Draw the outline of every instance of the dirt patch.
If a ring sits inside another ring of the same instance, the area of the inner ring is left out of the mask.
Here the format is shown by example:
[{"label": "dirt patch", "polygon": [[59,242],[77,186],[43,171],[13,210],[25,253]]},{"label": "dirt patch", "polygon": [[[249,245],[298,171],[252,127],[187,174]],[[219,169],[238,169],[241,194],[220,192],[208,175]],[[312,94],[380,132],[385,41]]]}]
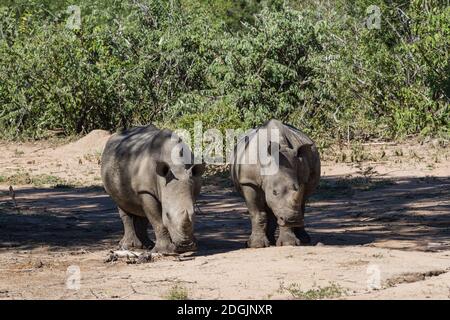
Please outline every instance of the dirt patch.
[{"label": "dirt patch", "polygon": [[88,134],[80,139],[76,141],[60,147],[55,149],[55,153],[65,154],[72,156],[82,156],[88,154],[101,154],[107,141],[111,135],[108,131],[102,130],[93,130]]},{"label": "dirt patch", "polygon": [[0,143],[0,184],[18,186],[26,185],[33,186],[49,186],[62,185],[71,186],[100,185],[100,162],[101,154],[108,138],[110,137],[110,133],[103,130],[95,130],[78,140],[65,145],[53,144],[49,142],[21,143],[12,143],[4,142]]},{"label": "dirt patch", "polygon": [[[226,174],[218,172],[208,177],[198,202],[196,232],[199,242],[198,253],[149,260],[144,263],[131,263],[126,259],[113,259],[105,262],[121,238],[123,230],[116,208],[100,184],[100,154],[110,133],[96,131],[79,140],[64,146],[0,143],[0,177],[9,177],[14,173],[17,180],[0,179],[0,299],[46,298],[51,299],[157,299],[184,297],[190,298],[231,299],[345,299],[426,298],[449,299],[450,290],[450,183],[448,150],[432,144],[405,144],[365,146],[364,153],[371,155],[354,162],[336,161],[336,155],[324,155],[323,176],[320,187],[307,206],[306,224],[315,245],[308,247],[273,247],[262,249],[245,249],[245,243],[250,233],[250,224],[245,204],[232,189]],[[69,270],[80,270],[80,287],[72,290],[68,282],[73,274]],[[31,180],[19,180],[23,172]],[[14,202],[9,189],[13,183]]]}]

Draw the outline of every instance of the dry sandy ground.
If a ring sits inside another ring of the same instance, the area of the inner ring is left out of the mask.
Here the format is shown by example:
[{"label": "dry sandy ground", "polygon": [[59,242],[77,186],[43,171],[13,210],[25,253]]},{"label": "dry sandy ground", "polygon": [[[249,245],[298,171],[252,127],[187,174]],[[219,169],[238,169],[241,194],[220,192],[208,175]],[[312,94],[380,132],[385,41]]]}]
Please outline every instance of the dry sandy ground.
[{"label": "dry sandy ground", "polygon": [[[208,178],[198,206],[196,231],[200,249],[197,253],[174,257],[159,257],[150,263],[134,264],[124,259],[105,263],[110,250],[116,248],[122,232],[122,226],[114,205],[99,185],[99,160],[102,148],[109,135],[103,131],[95,131],[80,140],[60,146],[45,142],[16,144],[0,142],[0,201],[0,299],[159,299],[181,297],[207,299],[280,299],[303,298],[378,299],[450,299],[450,158],[447,146],[432,141],[428,143],[378,144],[365,145],[357,150],[324,150],[323,182],[307,208],[306,222],[315,245],[304,247],[273,247],[262,249],[247,249],[244,244],[251,230],[244,203],[232,190],[227,179],[218,175]],[[74,275],[69,266],[80,267],[80,289],[72,289]],[[58,177],[59,187],[46,185],[48,175]],[[340,162],[352,157],[358,157],[359,162]],[[14,192],[7,190],[12,182]]]}]

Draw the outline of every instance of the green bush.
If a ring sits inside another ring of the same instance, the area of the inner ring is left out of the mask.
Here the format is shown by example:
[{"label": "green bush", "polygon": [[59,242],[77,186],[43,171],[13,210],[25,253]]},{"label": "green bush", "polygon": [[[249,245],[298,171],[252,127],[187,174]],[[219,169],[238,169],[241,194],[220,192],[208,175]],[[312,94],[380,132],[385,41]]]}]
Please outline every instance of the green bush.
[{"label": "green bush", "polygon": [[[27,136],[37,138],[44,136],[49,129],[62,129],[67,134],[84,133],[97,128],[112,130],[133,125],[154,122],[174,128],[191,128],[195,121],[202,121],[205,127],[231,128],[256,126],[270,118],[277,118],[290,123],[324,140],[390,138],[413,134],[449,136],[450,130],[450,82],[449,77],[450,7],[446,1],[334,0],[285,1],[127,0],[78,1],[81,11],[81,29],[68,29],[66,23],[71,13],[66,10],[71,2],[51,0],[0,1],[0,132],[9,137]],[[366,10],[371,4],[380,7],[380,29],[371,29],[364,25],[370,13]]]},{"label": "green bush", "polygon": [[[16,22],[17,29],[13,35],[0,42],[0,99],[2,106],[0,121],[2,127],[13,133],[39,136],[47,129],[61,128],[68,134],[86,132],[96,128],[112,129],[161,119],[167,108],[176,102],[183,94],[204,88],[205,67],[207,67],[210,53],[202,44],[207,42],[208,24],[205,20],[197,19],[191,22],[191,17],[173,9],[169,3],[152,1],[147,5],[138,6],[113,0],[109,8],[81,7],[83,13],[81,30],[70,30],[66,28],[64,14],[42,25],[44,19],[33,19],[44,9],[40,6],[27,8]],[[15,13],[13,8],[2,8],[2,17],[10,17]]]}]

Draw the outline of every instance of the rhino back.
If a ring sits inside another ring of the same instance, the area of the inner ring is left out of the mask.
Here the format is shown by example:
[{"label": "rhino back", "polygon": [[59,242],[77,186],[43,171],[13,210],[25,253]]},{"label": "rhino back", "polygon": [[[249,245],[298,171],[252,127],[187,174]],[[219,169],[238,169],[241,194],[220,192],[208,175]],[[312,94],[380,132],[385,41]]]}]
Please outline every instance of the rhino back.
[{"label": "rhino back", "polygon": [[297,148],[303,145],[307,144],[311,144],[311,148],[305,155],[308,165],[310,172],[306,186],[305,194],[308,196],[312,194],[317,187],[319,183],[321,166],[320,161],[320,156],[317,147],[312,139],[307,135],[298,129],[290,125],[282,123],[281,121],[272,119],[267,122],[259,128],[272,129],[278,129],[280,133],[280,144],[291,144],[293,148]]},{"label": "rhino back", "polygon": [[306,144],[312,144],[311,151],[306,154],[306,158],[310,169],[310,174],[306,188],[306,196],[308,196],[315,190],[319,183],[320,175],[320,156],[314,141],[301,131],[292,126],[284,124],[281,121],[272,119],[250,132],[247,141],[244,137],[239,140],[234,150],[233,161],[231,165],[231,177],[237,191],[241,194],[240,181],[251,181],[256,185],[260,185],[262,179],[260,173],[261,164],[259,160],[254,164],[239,164],[239,160],[255,151],[252,142],[256,139],[258,131],[264,129],[266,130],[279,129],[280,144],[287,144],[288,139],[294,148]]},{"label": "rhino back", "polygon": [[165,133],[152,125],[134,128],[114,135],[108,140],[103,153],[102,158],[101,174],[105,189],[108,193],[119,206],[130,211],[141,211],[139,203],[138,190],[143,187],[147,189],[157,189],[155,172],[153,171],[155,159],[161,157],[161,149],[166,138]]}]

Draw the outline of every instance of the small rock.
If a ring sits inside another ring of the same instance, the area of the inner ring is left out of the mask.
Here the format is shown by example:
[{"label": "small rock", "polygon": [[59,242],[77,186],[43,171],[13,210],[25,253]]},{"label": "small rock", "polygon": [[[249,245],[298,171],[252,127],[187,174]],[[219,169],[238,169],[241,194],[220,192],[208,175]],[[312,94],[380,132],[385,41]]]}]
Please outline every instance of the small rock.
[{"label": "small rock", "polygon": [[118,256],[115,253],[111,252],[104,261],[104,263],[109,263],[114,262],[118,260]]},{"label": "small rock", "polygon": [[319,242],[318,243],[317,241],[316,246],[325,246],[323,243]]},{"label": "small rock", "polygon": [[0,289],[0,297],[4,298],[8,298],[9,296],[9,292],[8,290],[4,290]]},{"label": "small rock", "polygon": [[137,264],[146,263],[152,262],[153,258],[151,253],[143,253],[138,257],[136,262]]}]

